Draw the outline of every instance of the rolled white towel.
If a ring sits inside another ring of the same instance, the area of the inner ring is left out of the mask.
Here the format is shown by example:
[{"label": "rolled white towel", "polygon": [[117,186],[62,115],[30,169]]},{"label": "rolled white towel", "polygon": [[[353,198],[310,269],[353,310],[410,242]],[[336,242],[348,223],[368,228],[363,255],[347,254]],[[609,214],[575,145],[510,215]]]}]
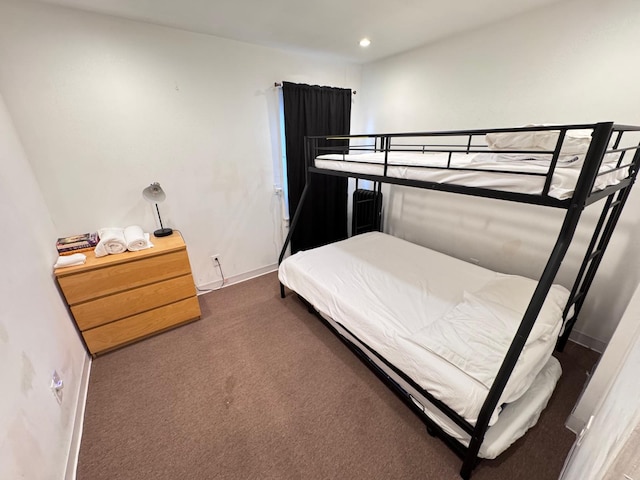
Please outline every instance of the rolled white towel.
[{"label": "rolled white towel", "polygon": [[124,229],[120,228],[103,228],[98,231],[100,240],[95,249],[95,253],[96,257],[101,257],[110,254],[116,254],[125,252],[128,249],[124,235]]},{"label": "rolled white towel", "polygon": [[149,241],[149,233],[144,233],[141,227],[136,225],[125,227],[124,231],[124,235],[127,249],[131,251],[137,251],[149,248],[153,246]]},{"label": "rolled white towel", "polygon": [[86,255],[79,253],[63,256],[59,256],[55,264],[54,263],[54,268],[58,268],[65,267],[80,265],[84,264],[86,260]]}]

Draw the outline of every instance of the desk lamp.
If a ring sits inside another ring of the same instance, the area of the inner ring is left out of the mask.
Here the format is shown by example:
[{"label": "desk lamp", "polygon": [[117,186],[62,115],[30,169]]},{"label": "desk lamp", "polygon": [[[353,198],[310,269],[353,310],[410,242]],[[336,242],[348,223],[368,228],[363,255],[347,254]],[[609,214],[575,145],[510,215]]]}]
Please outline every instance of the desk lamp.
[{"label": "desk lamp", "polygon": [[164,237],[172,234],[173,230],[170,228],[164,228],[162,222],[158,206],[158,203],[160,203],[166,199],[166,195],[162,188],[158,182],[154,182],[143,190],[143,197],[148,201],[155,204],[155,206],[158,216],[160,225],[160,229],[154,231],[154,237]]}]

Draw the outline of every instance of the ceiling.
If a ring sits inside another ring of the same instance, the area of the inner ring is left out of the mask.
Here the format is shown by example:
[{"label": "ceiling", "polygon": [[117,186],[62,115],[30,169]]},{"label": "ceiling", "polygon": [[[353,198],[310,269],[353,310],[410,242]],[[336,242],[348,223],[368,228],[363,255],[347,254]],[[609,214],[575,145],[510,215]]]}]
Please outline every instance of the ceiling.
[{"label": "ceiling", "polygon": [[[266,46],[322,55],[350,62],[363,63],[380,59],[462,32],[562,0],[325,0],[319,1],[297,0],[40,0],[44,2],[197,32]],[[361,48],[357,42],[365,36],[372,40],[369,48]]]}]

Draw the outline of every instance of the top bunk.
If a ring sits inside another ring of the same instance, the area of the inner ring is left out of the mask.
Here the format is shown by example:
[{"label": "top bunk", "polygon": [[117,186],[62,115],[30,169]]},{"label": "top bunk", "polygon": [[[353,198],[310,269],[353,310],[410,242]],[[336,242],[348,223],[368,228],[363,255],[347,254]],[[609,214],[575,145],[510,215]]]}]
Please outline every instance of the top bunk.
[{"label": "top bunk", "polygon": [[634,182],[640,160],[640,127],[607,123],[563,125],[535,125],[522,127],[428,132],[307,137],[306,161],[308,172],[315,173],[351,177],[384,183],[388,183],[568,209],[571,204],[587,205],[609,196]]}]

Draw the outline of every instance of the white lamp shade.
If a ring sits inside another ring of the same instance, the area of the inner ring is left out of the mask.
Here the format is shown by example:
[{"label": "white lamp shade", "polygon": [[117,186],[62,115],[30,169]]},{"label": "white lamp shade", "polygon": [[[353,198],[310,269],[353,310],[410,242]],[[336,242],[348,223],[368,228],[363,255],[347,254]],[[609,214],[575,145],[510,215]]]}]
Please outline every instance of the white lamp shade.
[{"label": "white lamp shade", "polygon": [[154,203],[160,203],[166,199],[166,195],[162,188],[158,182],[154,182],[143,190],[143,197],[147,200]]}]

